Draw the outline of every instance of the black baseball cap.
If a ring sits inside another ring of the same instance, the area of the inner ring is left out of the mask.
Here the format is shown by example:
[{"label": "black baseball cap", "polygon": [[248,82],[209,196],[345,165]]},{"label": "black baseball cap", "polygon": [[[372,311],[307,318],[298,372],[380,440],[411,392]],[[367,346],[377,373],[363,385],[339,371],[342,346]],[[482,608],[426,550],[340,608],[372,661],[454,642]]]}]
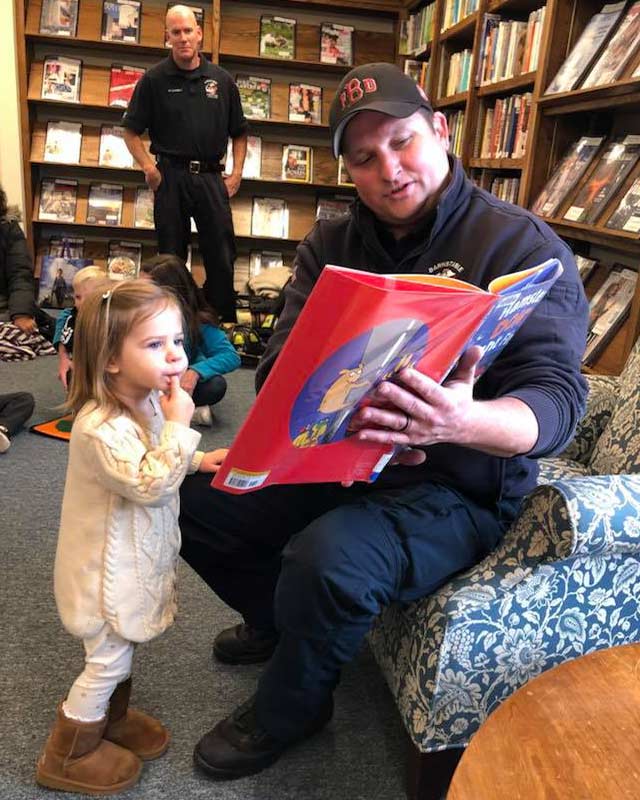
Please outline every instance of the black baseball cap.
[{"label": "black baseball cap", "polygon": [[341,151],[341,139],[347,124],[358,112],[366,110],[377,111],[396,118],[409,117],[421,107],[433,112],[432,107],[428,100],[420,93],[414,80],[405,74],[395,64],[379,62],[359,66],[347,73],[340,83],[331,105],[329,122],[333,154],[336,159]]}]

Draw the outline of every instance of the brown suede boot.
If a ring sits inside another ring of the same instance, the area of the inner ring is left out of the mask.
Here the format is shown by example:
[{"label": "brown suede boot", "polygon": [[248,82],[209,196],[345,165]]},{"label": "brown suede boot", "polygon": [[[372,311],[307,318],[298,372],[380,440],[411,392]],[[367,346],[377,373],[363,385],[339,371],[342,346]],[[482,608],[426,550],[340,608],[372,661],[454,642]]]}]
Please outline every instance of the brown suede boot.
[{"label": "brown suede boot", "polygon": [[39,784],[52,789],[96,795],[114,794],[130,787],[138,781],[142,767],[140,759],[131,752],[102,738],[107,718],[94,722],[83,722],[65,717],[61,703],[57,711],[57,718],[37,764],[36,779]]},{"label": "brown suede boot", "polygon": [[170,736],[169,732],[158,720],[138,710],[128,708],[131,690],[131,677],[117,686],[111,698],[109,708],[106,727],[103,735],[104,739],[126,748],[134,753],[143,760],[152,760],[162,756],[169,746]]}]

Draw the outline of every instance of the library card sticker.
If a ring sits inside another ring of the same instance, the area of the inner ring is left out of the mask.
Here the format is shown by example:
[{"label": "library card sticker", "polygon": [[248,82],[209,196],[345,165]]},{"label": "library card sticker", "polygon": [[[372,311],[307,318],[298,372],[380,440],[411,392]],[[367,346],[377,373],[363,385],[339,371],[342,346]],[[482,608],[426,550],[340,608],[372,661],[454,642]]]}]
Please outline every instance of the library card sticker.
[{"label": "library card sticker", "polygon": [[224,482],[224,486],[242,490],[250,490],[258,488],[265,482],[269,475],[269,471],[261,472],[251,472],[235,468],[231,469]]},{"label": "library card sticker", "polygon": [[212,99],[218,99],[218,82],[213,79],[206,79],[204,82],[205,93],[207,98]]}]

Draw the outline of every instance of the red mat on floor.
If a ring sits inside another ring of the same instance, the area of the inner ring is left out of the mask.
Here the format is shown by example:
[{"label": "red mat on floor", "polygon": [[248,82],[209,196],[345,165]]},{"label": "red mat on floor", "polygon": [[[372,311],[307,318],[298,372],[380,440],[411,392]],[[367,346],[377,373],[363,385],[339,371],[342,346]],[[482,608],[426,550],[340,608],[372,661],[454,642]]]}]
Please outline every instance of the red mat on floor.
[{"label": "red mat on floor", "polygon": [[69,440],[72,426],[72,415],[66,415],[35,425],[31,426],[30,430],[35,433],[46,436],[67,441]]}]

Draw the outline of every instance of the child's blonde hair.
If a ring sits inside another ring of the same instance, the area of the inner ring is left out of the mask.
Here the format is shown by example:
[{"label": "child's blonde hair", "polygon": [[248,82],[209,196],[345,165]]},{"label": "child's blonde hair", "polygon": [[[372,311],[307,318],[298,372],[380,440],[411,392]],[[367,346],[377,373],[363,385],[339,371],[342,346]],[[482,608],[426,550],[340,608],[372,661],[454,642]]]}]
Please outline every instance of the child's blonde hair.
[{"label": "child's blonde hair", "polygon": [[108,413],[121,413],[123,406],[113,390],[111,375],[106,371],[110,361],[119,356],[125,339],[136,326],[169,307],[175,307],[181,315],[180,304],[172,292],[146,279],[135,279],[115,283],[109,291],[102,293],[95,292],[89,295],[79,310],[74,337],[74,366],[71,388],[64,407],[75,412],[91,399]]},{"label": "child's blonde hair", "polygon": [[79,270],[75,274],[72,280],[73,289],[76,289],[89,280],[108,280],[107,270],[97,265],[90,265]]}]

